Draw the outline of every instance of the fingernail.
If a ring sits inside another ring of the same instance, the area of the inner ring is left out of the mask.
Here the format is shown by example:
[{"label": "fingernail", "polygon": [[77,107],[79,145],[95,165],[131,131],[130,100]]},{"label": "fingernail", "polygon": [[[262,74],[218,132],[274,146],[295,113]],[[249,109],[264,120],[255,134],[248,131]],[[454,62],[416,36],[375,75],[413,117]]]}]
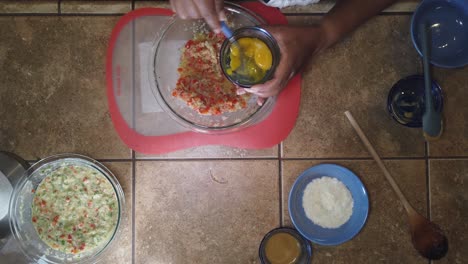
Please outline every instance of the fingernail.
[{"label": "fingernail", "polygon": [[222,21],[226,21],[227,19],[226,15],[223,9],[222,11],[220,11],[219,15],[219,19]]}]

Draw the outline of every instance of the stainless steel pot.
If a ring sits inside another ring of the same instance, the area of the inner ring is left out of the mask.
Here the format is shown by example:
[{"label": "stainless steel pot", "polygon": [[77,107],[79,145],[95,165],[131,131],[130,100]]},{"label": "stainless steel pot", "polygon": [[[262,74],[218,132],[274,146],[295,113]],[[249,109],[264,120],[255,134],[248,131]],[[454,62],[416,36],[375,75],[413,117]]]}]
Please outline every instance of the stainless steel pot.
[{"label": "stainless steel pot", "polygon": [[14,187],[27,168],[29,167],[29,164],[19,157],[11,153],[5,152],[0,152],[0,249],[5,245],[10,235],[9,220],[9,204],[11,196],[13,192]]}]

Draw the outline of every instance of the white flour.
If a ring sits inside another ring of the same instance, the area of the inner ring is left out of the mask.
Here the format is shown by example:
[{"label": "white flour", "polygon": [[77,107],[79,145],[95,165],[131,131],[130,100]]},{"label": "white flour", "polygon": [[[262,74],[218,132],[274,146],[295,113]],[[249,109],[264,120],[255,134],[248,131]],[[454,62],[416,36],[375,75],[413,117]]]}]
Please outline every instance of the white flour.
[{"label": "white flour", "polygon": [[302,203],[307,217],[316,224],[324,228],[337,228],[347,222],[352,214],[354,202],[351,193],[343,183],[335,178],[325,176],[320,178],[315,179],[306,186],[302,199]]}]

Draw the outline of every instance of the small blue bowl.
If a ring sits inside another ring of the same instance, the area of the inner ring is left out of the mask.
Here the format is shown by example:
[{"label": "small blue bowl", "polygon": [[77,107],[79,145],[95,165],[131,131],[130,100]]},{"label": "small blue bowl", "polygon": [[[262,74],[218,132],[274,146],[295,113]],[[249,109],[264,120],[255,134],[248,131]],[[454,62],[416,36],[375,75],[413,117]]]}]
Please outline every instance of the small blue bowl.
[{"label": "small blue bowl", "polygon": [[266,247],[267,243],[271,237],[279,233],[286,233],[292,236],[296,239],[300,246],[300,254],[295,263],[310,263],[311,258],[312,254],[312,248],[309,242],[303,237],[295,230],[291,228],[283,227],[279,227],[281,228],[276,228],[267,233],[262,240],[260,244],[259,251],[259,258],[262,264],[271,264],[267,257],[266,252]]},{"label": "small blue bowl", "polygon": [[[321,164],[310,168],[303,172],[296,180],[293,185],[289,195],[289,211],[292,222],[296,229],[306,238],[312,242],[322,245],[332,246],[341,244],[352,239],[356,235],[360,232],[367,219],[369,208],[369,201],[367,192],[363,184],[355,174],[346,168],[338,165],[330,164]],[[314,179],[323,177],[324,176],[332,177],[341,181],[348,189],[353,197],[354,203],[353,212],[349,220],[344,224],[338,228],[323,228],[313,223],[306,215],[302,203],[302,199],[305,188]]]},{"label": "small blue bowl", "polygon": [[431,42],[430,51],[430,61],[433,65],[444,68],[459,68],[468,65],[468,0],[425,0],[420,3],[412,17],[411,26],[411,34],[413,43],[418,53],[422,56],[420,41],[420,35],[418,30],[420,23],[426,23],[430,29]]},{"label": "small blue bowl", "polygon": [[[400,124],[408,127],[417,128],[422,127],[422,119],[425,109],[425,101],[424,94],[425,90],[424,83],[424,75],[411,75],[400,80],[391,87],[387,99],[387,109],[391,117]],[[431,90],[434,101],[434,107],[437,112],[441,113],[443,109],[443,93],[439,84],[434,80],[432,80],[432,88]]]}]

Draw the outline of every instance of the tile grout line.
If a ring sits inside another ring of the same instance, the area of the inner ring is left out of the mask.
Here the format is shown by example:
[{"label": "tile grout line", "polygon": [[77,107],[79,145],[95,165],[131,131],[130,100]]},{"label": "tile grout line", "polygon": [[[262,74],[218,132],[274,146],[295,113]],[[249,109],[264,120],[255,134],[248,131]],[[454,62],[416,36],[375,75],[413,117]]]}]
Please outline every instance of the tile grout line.
[{"label": "tile grout line", "polygon": [[131,159],[95,159],[99,162],[130,162],[133,160]]},{"label": "tile grout line", "polygon": [[136,239],[135,240],[136,228],[135,220],[136,210],[135,206],[136,202],[136,196],[135,192],[136,188],[136,170],[135,151],[133,150],[131,151],[132,163],[132,174],[132,216],[131,214],[132,222],[132,227],[131,225],[132,231],[132,242],[131,240],[132,247],[131,254],[132,264],[136,264],[135,259],[136,247],[135,243]]},{"label": "tile grout line", "polygon": [[[178,161],[182,162],[191,161],[240,161],[261,160],[265,161],[272,160],[279,160],[275,157],[263,157],[241,158],[137,158],[135,155],[135,161],[145,162],[156,161]],[[371,158],[347,158],[343,157],[337,158],[330,157],[332,158],[281,158],[282,161],[369,161],[374,160]],[[445,157],[441,156],[428,156],[427,159],[430,160],[467,160],[468,158],[467,156],[449,156]],[[382,160],[425,160],[427,157],[389,157],[387,158],[382,158]],[[100,162],[131,162],[133,159],[119,158],[112,158],[108,159],[94,159]],[[27,159],[24,161],[31,163],[35,163],[43,158],[39,158],[37,159]]]},{"label": "tile grout line", "polygon": [[[426,191],[427,199],[427,216],[430,222],[431,220],[431,192],[430,177],[430,173],[429,154],[429,145],[427,141],[425,141],[425,152],[426,160],[425,158],[426,170],[426,187],[427,193]],[[428,259],[428,264],[432,264],[432,260]]]},{"label": "tile grout line", "polygon": [[[132,46],[132,64],[131,68],[132,72],[132,91],[131,95],[132,103],[132,129],[136,131],[136,124],[135,117],[136,113],[135,112],[136,106],[135,85],[136,81],[135,74],[135,45],[135,32],[136,28],[135,24],[135,20],[132,20]],[[132,152],[133,154],[133,149]]]},{"label": "tile grout line", "polygon": [[[263,157],[231,158],[225,157],[227,158],[136,158],[137,161],[203,161],[207,160],[212,161],[232,161],[255,160],[277,160],[279,157]],[[364,157],[360,158],[352,157],[328,157],[324,158],[281,158],[284,162],[285,160],[290,161],[324,161],[347,160],[345,161],[352,160],[358,160],[367,161],[374,160],[370,157]],[[420,160],[426,157],[422,156],[420,157],[382,157],[381,160]],[[455,158],[459,159],[462,157],[457,157]],[[444,156],[440,158],[445,158]]]},{"label": "tile grout line", "polygon": [[131,5],[131,9],[132,11],[135,10],[135,0],[132,0]]},{"label": "tile grout line", "polygon": [[[282,160],[295,161],[302,161],[300,160],[309,161],[317,161],[338,160],[353,160],[360,161],[358,160],[366,161],[373,160],[373,158],[371,157],[333,157],[313,158],[307,158],[293,157],[291,158],[282,158]],[[382,160],[418,160],[426,158],[423,156],[419,156],[421,157],[381,157]]]},{"label": "tile grout line", "polygon": [[[135,152],[132,148],[131,154],[132,162],[132,264],[136,264],[136,225],[135,221],[136,215],[136,210],[135,206],[136,202],[136,193],[135,195],[136,189],[136,161]],[[135,110],[135,85],[136,81],[135,76],[135,33],[136,28],[134,20],[132,20],[132,67],[131,65],[132,73],[132,128],[136,131]]]},{"label": "tile grout line", "polygon": [[[427,216],[430,221],[431,219],[431,192],[430,177],[430,173],[429,154],[429,145],[427,141],[424,142],[425,156],[426,178],[426,193],[427,205],[426,203],[427,209]],[[432,260],[428,260],[428,264],[432,264]]]},{"label": "tile grout line", "polygon": [[283,215],[283,188],[282,161],[282,143],[281,141],[278,145],[278,165],[279,175],[278,179],[279,187],[279,223],[280,227],[283,227],[284,222]]},{"label": "tile grout line", "polygon": [[62,0],[58,0],[58,4],[57,2],[58,6],[57,7],[58,15],[61,15],[61,4]]},{"label": "tile grout line", "polygon": [[251,161],[256,160],[267,161],[276,160],[279,158],[275,157],[254,157],[250,158],[137,158],[134,160],[143,162],[148,161],[178,161],[182,162],[197,161]]},{"label": "tile grout line", "polygon": [[425,141],[425,156],[426,176],[426,187],[427,211],[427,216],[430,221],[431,219],[431,208],[430,181],[430,167],[428,153],[428,143],[429,142]]},{"label": "tile grout line", "polygon": [[468,159],[468,157],[466,156],[428,156],[428,159],[446,160],[464,160]]}]

